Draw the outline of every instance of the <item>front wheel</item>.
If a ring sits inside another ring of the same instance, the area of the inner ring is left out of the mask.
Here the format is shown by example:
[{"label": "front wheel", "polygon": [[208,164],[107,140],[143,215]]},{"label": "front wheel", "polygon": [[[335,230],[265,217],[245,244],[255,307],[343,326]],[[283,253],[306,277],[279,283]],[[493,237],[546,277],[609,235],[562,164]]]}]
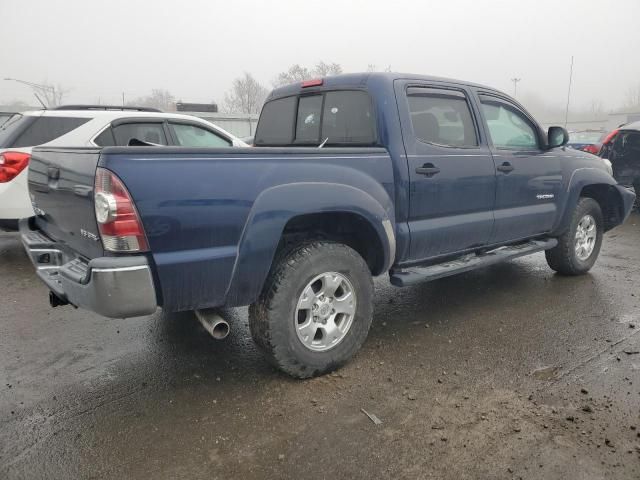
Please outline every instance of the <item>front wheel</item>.
[{"label": "front wheel", "polygon": [[288,374],[298,378],[306,378],[327,373],[339,367],[352,357],[366,339],[372,320],[373,281],[368,266],[359,254],[345,244],[316,242],[300,246],[276,262],[269,276],[259,299],[249,310],[249,324],[253,339],[271,363]]},{"label": "front wheel", "polygon": [[568,275],[578,275],[583,274],[590,270],[596,261],[601,247],[604,230],[603,214],[599,205],[593,198],[581,197],[572,216],[569,229],[559,238],[557,246],[545,252],[548,265],[554,270],[561,274]]}]

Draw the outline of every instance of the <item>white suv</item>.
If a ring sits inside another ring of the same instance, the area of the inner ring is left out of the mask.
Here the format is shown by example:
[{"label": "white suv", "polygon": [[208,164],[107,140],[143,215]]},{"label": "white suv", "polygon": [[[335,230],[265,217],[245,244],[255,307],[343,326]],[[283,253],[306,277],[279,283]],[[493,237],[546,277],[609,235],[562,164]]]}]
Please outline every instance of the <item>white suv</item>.
[{"label": "white suv", "polygon": [[150,144],[166,146],[205,147],[244,147],[248,145],[224,130],[200,118],[187,115],[162,112],[154,109],[139,107],[79,106],[65,106],[50,110],[31,111],[15,115],[0,126],[0,228],[13,229],[17,227],[17,219],[34,216],[27,188],[27,166],[30,159],[32,147],[42,145],[65,147],[94,146],[121,146]]}]

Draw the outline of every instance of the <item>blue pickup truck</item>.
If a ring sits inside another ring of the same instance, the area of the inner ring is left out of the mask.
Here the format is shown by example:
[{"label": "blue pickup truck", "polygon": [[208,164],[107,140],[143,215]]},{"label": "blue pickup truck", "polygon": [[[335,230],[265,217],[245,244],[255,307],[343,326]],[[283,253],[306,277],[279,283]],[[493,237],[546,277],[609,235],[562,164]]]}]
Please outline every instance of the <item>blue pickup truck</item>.
[{"label": "blue pickup truck", "polygon": [[161,307],[169,312],[249,305],[251,334],[269,361],[292,376],[303,378],[328,372],[346,362],[364,342],[372,320],[374,291],[372,277],[388,273],[391,283],[399,287],[454,274],[543,250],[550,267],[562,275],[585,274],[597,259],[604,233],[625,221],[636,195],[616,183],[602,158],[564,147],[568,134],[561,126],[544,131],[518,102],[495,89],[462,81],[414,75],[386,74],[348,74],[290,85],[274,90],[264,104],[255,136],[255,148],[224,149],[155,147],[35,148],[29,168],[29,186],[36,217],[21,221],[22,240],[42,280],[49,286],[52,305],[73,304],[113,318],[146,315]]}]

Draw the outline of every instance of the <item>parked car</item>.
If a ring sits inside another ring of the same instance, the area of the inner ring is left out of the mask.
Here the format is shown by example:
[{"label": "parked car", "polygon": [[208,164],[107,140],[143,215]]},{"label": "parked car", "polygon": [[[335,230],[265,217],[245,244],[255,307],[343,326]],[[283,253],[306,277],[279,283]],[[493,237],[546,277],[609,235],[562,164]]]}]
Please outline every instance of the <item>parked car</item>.
[{"label": "parked car", "polygon": [[633,186],[636,192],[640,192],[640,120],[620,127],[609,133],[605,140],[599,155],[603,158],[611,162],[613,170],[613,175],[619,183],[624,185]]},{"label": "parked car", "polygon": [[29,162],[32,147],[43,144],[70,147],[126,146],[134,139],[149,144],[194,147],[246,146],[243,142],[224,130],[204,120],[191,116],[163,112],[153,109],[136,107],[87,106],[61,106],[55,109],[25,112],[14,116],[0,127],[0,227],[7,229],[17,229],[17,220],[34,215],[27,189],[27,166]]},{"label": "parked car", "polygon": [[[292,376],[305,378],[331,371],[347,361],[365,341],[373,317],[373,276],[389,274],[392,285],[404,286],[451,275],[544,250],[549,267],[561,274],[576,275],[589,271],[598,256],[604,233],[626,220],[636,195],[613,180],[601,158],[565,147],[569,136],[563,127],[551,127],[546,133],[518,102],[495,89],[466,82],[424,76],[384,73],[342,75],[290,85],[272,91],[263,108],[255,136],[255,147],[234,150],[112,147],[90,149],[41,147],[34,149],[29,172],[29,187],[37,217],[21,221],[22,240],[42,280],[49,286],[52,305],[73,304],[109,317],[129,317],[150,314],[160,307],[167,311],[199,310],[212,307],[249,305],[250,333],[269,361]],[[167,229],[148,228],[158,219],[164,219]]]},{"label": "parked car", "polygon": [[579,150],[587,152],[592,154],[597,155],[600,150],[603,141],[607,134],[607,132],[600,130],[584,130],[580,131],[569,132],[569,140],[566,146]]}]

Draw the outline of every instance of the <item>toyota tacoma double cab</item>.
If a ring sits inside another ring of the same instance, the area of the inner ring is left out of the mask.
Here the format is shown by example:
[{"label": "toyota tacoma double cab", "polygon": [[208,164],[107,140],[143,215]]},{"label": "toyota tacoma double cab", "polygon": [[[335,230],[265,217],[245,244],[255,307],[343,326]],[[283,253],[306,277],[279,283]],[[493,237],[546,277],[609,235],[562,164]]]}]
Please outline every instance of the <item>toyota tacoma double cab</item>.
[{"label": "toyota tacoma double cab", "polygon": [[370,73],[341,75],[279,87],[270,94],[262,110],[252,148],[231,149],[154,147],[34,148],[27,178],[36,218],[21,221],[22,240],[42,280],[50,287],[52,305],[71,304],[110,317],[130,317],[151,314],[159,307],[169,312],[249,305],[251,335],[271,363],[299,379],[329,372],[347,361],[365,341],[372,321],[374,292],[372,277],[388,273],[392,284],[400,287],[435,279],[544,250],[549,266],[560,274],[577,275],[589,271],[598,256],[604,233],[626,220],[636,195],[616,182],[601,158],[565,147],[569,136],[563,127],[550,127],[546,132],[516,100],[492,88],[461,81],[417,75]]}]

